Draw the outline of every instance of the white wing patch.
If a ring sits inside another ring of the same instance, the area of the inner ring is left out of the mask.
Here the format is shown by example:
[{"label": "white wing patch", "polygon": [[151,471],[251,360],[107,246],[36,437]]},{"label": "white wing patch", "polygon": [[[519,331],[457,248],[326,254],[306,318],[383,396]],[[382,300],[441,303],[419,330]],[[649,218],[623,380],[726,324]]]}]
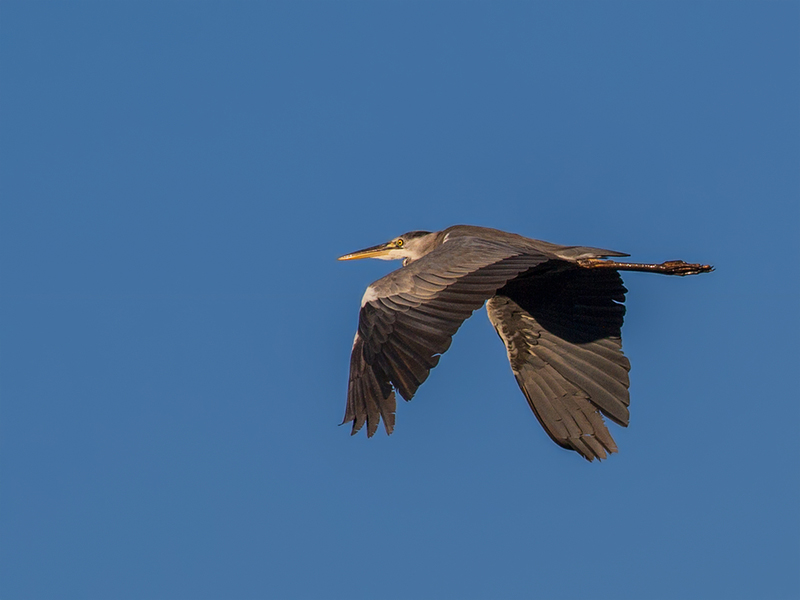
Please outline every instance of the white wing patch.
[{"label": "white wing patch", "polygon": [[362,309],[368,302],[378,299],[378,294],[371,284],[366,290],[362,298],[361,305]]}]

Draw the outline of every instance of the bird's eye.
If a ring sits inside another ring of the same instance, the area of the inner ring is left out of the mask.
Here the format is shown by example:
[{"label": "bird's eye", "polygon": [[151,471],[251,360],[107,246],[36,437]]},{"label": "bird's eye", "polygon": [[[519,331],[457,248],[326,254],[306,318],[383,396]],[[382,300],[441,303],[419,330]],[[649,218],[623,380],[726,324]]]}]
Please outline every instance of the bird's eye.
[{"label": "bird's eye", "polygon": [[398,248],[402,247],[404,244],[404,240],[402,239],[397,239],[395,243],[395,246]]}]

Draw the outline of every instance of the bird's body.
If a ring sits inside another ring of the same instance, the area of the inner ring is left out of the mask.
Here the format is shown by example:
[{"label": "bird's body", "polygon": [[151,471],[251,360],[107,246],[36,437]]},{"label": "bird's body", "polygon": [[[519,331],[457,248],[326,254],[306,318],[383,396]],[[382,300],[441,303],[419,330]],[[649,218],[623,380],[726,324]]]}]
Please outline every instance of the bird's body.
[{"label": "bird's body", "polygon": [[618,451],[601,414],[626,427],[629,419],[628,372],[631,364],[621,351],[621,329],[624,313],[624,290],[619,270],[634,270],[683,275],[712,271],[712,267],[675,261],[654,265],[615,262],[606,258],[628,256],[623,253],[581,246],[562,246],[488,228],[457,225],[438,232],[409,232],[387,243],[341,257],[342,261],[361,258],[403,259],[404,266],[370,285],[364,293],[352,352],[345,422],[353,421],[353,434],[366,424],[368,437],[374,434],[381,418],[389,435],[395,423],[395,391],[409,401],[451,343],[451,338],[465,319],[486,302],[490,320],[503,341],[517,382],[541,424],[555,442],[592,460]]}]

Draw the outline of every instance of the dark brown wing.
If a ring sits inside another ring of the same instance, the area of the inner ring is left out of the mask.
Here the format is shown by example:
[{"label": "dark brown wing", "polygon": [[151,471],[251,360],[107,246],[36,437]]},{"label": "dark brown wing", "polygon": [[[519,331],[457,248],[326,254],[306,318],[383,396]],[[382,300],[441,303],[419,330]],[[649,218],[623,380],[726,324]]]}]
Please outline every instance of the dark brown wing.
[{"label": "dark brown wing", "polygon": [[548,255],[506,244],[490,242],[473,237],[459,237],[447,241],[429,254],[375,282],[366,291],[360,312],[358,329],[352,351],[347,403],[344,422],[354,421],[352,432],[356,433],[366,422],[368,437],[374,434],[382,417],[387,433],[392,433],[396,403],[393,387],[409,401],[451,343],[451,338],[466,319],[500,288],[519,274],[551,259]]},{"label": "dark brown wing", "polygon": [[625,290],[618,272],[583,269],[567,263],[549,263],[530,271],[501,290],[486,306],[489,317],[506,346],[513,372],[534,413],[551,438],[561,446],[577,451],[590,461],[618,451],[600,413],[627,427],[629,416],[628,372],[631,364],[621,351],[621,330],[625,309],[623,305]]}]

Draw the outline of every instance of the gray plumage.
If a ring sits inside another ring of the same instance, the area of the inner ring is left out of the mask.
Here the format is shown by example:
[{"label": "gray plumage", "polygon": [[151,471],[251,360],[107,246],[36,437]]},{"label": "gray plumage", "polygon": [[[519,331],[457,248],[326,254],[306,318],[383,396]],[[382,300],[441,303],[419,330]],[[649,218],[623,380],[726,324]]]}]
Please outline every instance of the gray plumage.
[{"label": "gray plumage", "polygon": [[621,341],[625,291],[618,270],[636,270],[682,275],[711,271],[712,267],[674,261],[653,266],[614,262],[603,258],[628,256],[618,252],[581,246],[561,246],[487,228],[456,225],[439,232],[411,232],[381,245],[341,257],[345,260],[368,257],[404,259],[404,266],[370,285],[364,295],[352,355],[344,423],[353,422],[353,435],[366,424],[368,437],[373,435],[382,419],[388,435],[394,430],[396,405],[395,391],[409,401],[436,365],[463,321],[486,302],[489,318],[506,347],[512,371],[534,414],[552,439],[561,446],[576,451],[589,460],[605,458],[618,449],[603,420],[603,415],[623,426],[629,425],[629,360],[622,354]]}]

